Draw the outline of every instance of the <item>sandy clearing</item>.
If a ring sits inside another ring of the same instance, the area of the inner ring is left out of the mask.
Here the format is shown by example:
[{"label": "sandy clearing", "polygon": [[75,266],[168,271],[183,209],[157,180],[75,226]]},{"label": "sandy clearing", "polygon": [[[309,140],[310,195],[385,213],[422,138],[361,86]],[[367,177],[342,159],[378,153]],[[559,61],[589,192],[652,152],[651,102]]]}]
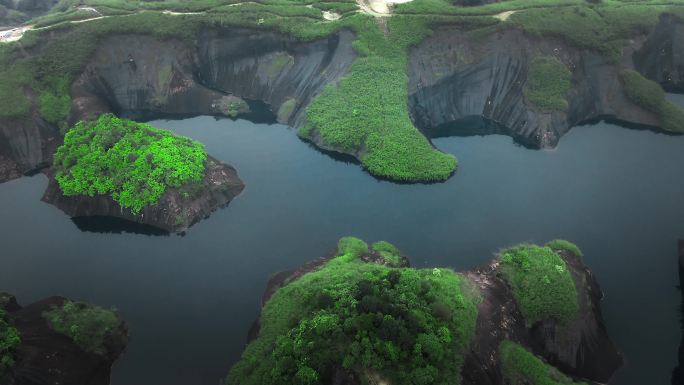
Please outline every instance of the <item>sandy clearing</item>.
[{"label": "sandy clearing", "polygon": [[322,14],[323,18],[328,21],[332,21],[337,20],[341,18],[341,15],[337,13],[328,11],[323,11]]},{"label": "sandy clearing", "polygon": [[502,21],[506,21],[510,16],[516,12],[517,11],[507,11],[494,15],[493,16],[493,17]]},{"label": "sandy clearing", "polygon": [[362,11],[376,17],[383,17],[391,15],[391,10],[393,5],[397,4],[406,3],[413,0],[357,0],[357,3]]}]

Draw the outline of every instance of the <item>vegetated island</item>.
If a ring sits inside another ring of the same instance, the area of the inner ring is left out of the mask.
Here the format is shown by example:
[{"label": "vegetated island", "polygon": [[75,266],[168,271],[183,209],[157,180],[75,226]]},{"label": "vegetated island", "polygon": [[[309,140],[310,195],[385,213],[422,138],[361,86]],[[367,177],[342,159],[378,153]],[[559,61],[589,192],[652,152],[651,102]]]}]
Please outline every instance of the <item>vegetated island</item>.
[{"label": "vegetated island", "polygon": [[95,121],[82,121],[66,132],[63,144],[55,151],[53,167],[49,172],[50,181],[43,200],[56,206],[72,217],[97,216],[111,216],[152,226],[171,232],[183,232],[216,209],[225,205],[245,188],[234,169],[207,155],[203,145],[191,139],[175,135],[146,124],[118,118],[110,114],[103,114]]},{"label": "vegetated island", "polygon": [[43,385],[68,384],[109,385],[111,366],[124,350],[128,342],[128,331],[126,325],[115,311],[69,300],[62,297],[51,297],[21,308],[14,296],[6,293],[0,293],[0,383],[7,385]]},{"label": "vegetated island", "polygon": [[[476,1],[420,0],[387,6],[385,1],[341,0],[333,2],[276,0],[265,2],[241,2],[237,0],[159,1],[147,2],[82,0],[60,2],[44,15],[34,18],[0,44],[0,144],[0,180],[7,180],[50,164],[60,129],[107,112],[135,119],[149,119],[172,114],[241,116],[247,109],[246,100],[264,101],[277,119],[298,129],[299,136],[321,148],[352,155],[374,176],[405,182],[444,181],[458,168],[456,158],[431,146],[430,137],[455,124],[454,134],[502,132],[531,147],[554,147],[571,126],[595,119],[608,118],[676,133],[684,131],[684,112],[664,98],[664,90],[684,92],[684,54],[680,42],[684,32],[684,0],[653,1],[625,0],[554,0]],[[487,120],[486,128],[457,126],[458,121],[475,116]]]},{"label": "vegetated island", "polygon": [[359,239],[347,237],[340,240],[336,251],[331,257],[321,258],[298,269],[273,275],[264,296],[262,314],[241,359],[231,370],[225,381],[227,385],[317,384],[578,384],[586,381],[606,383],[623,360],[605,331],[600,309],[601,291],[594,277],[582,261],[582,254],[578,247],[568,241],[556,240],[542,246],[525,244],[502,250],[494,260],[476,269],[461,273],[445,268],[412,269],[397,248],[384,241],[369,246]]}]

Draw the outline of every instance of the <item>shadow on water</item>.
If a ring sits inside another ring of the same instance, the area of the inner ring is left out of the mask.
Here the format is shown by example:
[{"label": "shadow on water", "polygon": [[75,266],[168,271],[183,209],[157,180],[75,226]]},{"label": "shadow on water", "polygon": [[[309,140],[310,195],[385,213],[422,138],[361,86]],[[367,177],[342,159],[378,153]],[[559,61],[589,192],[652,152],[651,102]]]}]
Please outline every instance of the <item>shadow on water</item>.
[{"label": "shadow on water", "polygon": [[210,115],[203,113],[169,113],[154,111],[115,111],[116,115],[122,118],[146,122],[157,120],[182,120],[192,118],[199,116],[214,116],[215,120],[227,119],[231,120],[244,119],[256,124],[273,124],[277,123],[276,116],[271,110],[269,105],[262,101],[256,100],[251,100],[243,99],[249,105],[249,112],[241,113],[235,117],[230,117],[222,114]]},{"label": "shadow on water", "polygon": [[682,339],[680,343],[678,355],[678,366],[673,370],[672,377],[672,385],[679,385],[684,384],[684,240],[680,239],[678,242],[678,251],[679,273],[679,280],[680,282],[678,288],[682,297],[680,305],[680,326],[682,330]]},{"label": "shadow on water", "polygon": [[470,116],[440,125],[435,127],[422,130],[424,134],[432,139],[436,138],[451,137],[459,137],[484,136],[498,134],[512,137],[514,143],[528,149],[539,150],[539,145],[522,136],[516,135],[511,135],[511,132],[502,125],[481,116]]},{"label": "shadow on water", "polygon": [[87,232],[107,234],[119,234],[128,233],[152,236],[170,236],[169,232],[155,227],[126,220],[114,217],[98,216],[90,217],[77,217],[71,218],[72,221],[80,231]]}]

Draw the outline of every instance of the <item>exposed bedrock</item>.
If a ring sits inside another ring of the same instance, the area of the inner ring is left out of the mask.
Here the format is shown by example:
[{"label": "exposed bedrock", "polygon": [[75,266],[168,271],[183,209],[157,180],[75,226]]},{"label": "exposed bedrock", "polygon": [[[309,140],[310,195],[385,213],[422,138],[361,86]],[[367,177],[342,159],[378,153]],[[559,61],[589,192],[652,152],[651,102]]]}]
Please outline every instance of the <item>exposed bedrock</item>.
[{"label": "exposed bedrock", "polygon": [[17,329],[21,342],[13,353],[15,362],[4,385],[53,385],[57,384],[88,385],[110,385],[111,367],[125,349],[128,341],[128,332],[126,324],[119,318],[117,318],[118,325],[104,333],[103,346],[96,352],[86,351],[70,337],[55,330],[49,323],[44,314],[56,308],[62,307],[68,300],[62,297],[52,297],[21,307],[13,296],[0,292],[0,309],[6,311],[10,324]]},{"label": "exposed bedrock", "polygon": [[666,90],[679,93],[684,92],[684,21],[676,16],[669,14],[663,14],[656,28],[650,33],[642,48],[634,54],[634,66],[646,77],[662,84]]},{"label": "exposed bedrock", "polygon": [[41,200],[54,205],[71,217],[82,217],[103,216],[119,218],[138,223],[155,227],[173,233],[185,232],[189,227],[210,215],[213,211],[226,205],[244,189],[244,184],[239,178],[234,168],[209,157],[207,161],[204,180],[198,185],[193,187],[188,191],[169,187],[165,193],[156,204],[144,207],[140,213],[135,213],[128,209],[124,209],[110,195],[82,196],[65,196],[52,174],[55,171],[49,170],[49,184]]},{"label": "exposed bedrock", "polygon": [[[505,385],[498,350],[501,343],[506,340],[511,340],[527,347],[534,353],[569,376],[597,383],[607,383],[612,376],[623,364],[623,357],[610,338],[603,320],[600,303],[603,295],[597,280],[588,267],[578,258],[566,251],[557,251],[568,267],[577,289],[579,309],[577,318],[564,324],[551,318],[528,324],[522,314],[511,289],[498,273],[499,260],[495,259],[479,267],[462,273],[473,283],[480,293],[482,300],[479,304],[475,335],[472,341],[461,372],[463,385]],[[272,275],[263,294],[261,302],[263,307],[276,291],[306,274],[316,270],[329,261],[333,254],[312,261],[297,268]],[[357,385],[359,381],[346,375],[343,369],[335,373],[333,384]],[[248,340],[252,341],[259,334],[260,324],[257,319],[249,332]],[[364,261],[377,263],[372,253],[359,257]],[[407,258],[402,257],[401,267],[408,267],[410,263]]]},{"label": "exposed bedrock", "polygon": [[[587,120],[608,116],[627,122],[658,127],[660,123],[655,115],[633,104],[625,97],[619,75],[620,69],[614,60],[592,51],[578,49],[555,39],[532,37],[518,30],[506,30],[482,37],[449,26],[438,30],[411,52],[409,68],[409,105],[414,123],[430,135],[436,128],[468,117],[479,116],[494,122],[503,132],[528,145],[536,147],[554,147],[570,127]],[[568,107],[565,111],[545,112],[526,100],[524,91],[530,62],[535,56],[555,56],[572,71],[572,87],[567,96]]]},{"label": "exposed bedrock", "polygon": [[308,42],[301,42],[282,34],[244,29],[207,30],[200,34],[196,48],[179,41],[161,41],[145,36],[113,36],[103,40],[94,56],[72,87],[75,108],[71,120],[76,120],[106,111],[111,111],[130,118],[149,119],[167,114],[222,114],[232,116],[227,96],[266,102],[281,122],[296,126],[301,122],[304,106],[328,84],[344,74],[355,56],[350,45],[354,38],[351,32],[342,31],[327,38]]},{"label": "exposed bedrock", "polygon": [[607,383],[615,371],[621,367],[623,361],[621,355],[609,337],[603,321],[600,305],[603,295],[599,285],[593,274],[579,259],[564,251],[558,251],[567,265],[577,288],[579,309],[578,318],[566,325],[561,324],[553,319],[539,321],[532,325],[527,325],[515,301],[511,290],[497,274],[498,261],[493,261],[466,273],[481,291],[483,300],[479,305],[476,334],[462,372],[463,384],[476,385],[503,384],[498,356],[494,353],[502,341],[507,339],[517,341],[531,348],[533,352],[566,374],[600,383]]}]

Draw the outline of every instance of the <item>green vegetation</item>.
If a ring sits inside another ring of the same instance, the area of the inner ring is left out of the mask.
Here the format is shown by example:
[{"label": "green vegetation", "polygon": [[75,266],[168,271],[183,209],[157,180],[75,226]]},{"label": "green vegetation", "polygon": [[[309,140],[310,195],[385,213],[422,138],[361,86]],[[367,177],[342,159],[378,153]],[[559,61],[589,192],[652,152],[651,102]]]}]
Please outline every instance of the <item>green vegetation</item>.
[{"label": "green vegetation", "polygon": [[236,118],[240,113],[249,112],[249,106],[243,99],[233,96],[223,96],[218,102],[217,108],[225,115],[232,118]]},{"label": "green vegetation", "polygon": [[584,383],[576,383],[553,367],[545,363],[539,358],[520,345],[510,341],[503,341],[499,348],[499,353],[503,374],[508,384],[515,385],[531,384],[534,385],[587,385]]},{"label": "green vegetation", "polygon": [[[248,345],[241,359],[232,369],[225,384],[255,385],[280,384],[327,384],[338,368],[345,369],[363,380],[382,378],[393,384],[460,384],[460,370],[474,332],[477,313],[476,300],[468,290],[463,290],[467,279],[447,269],[394,268],[361,261],[358,257],[369,250],[362,240],[348,237],[339,241],[338,256],[319,269],[308,273],[278,290],[263,308],[260,335]],[[383,241],[373,248],[387,252],[398,253],[395,247]]]},{"label": "green vegetation", "polygon": [[156,129],[149,125],[117,118],[110,114],[104,114],[95,122],[80,122],[66,133],[64,143],[57,151],[54,157],[54,166],[57,170],[56,179],[64,194],[68,196],[108,194],[124,208],[129,208],[135,213],[139,213],[143,207],[156,204],[169,187],[179,188],[185,185],[201,182],[204,176],[206,154],[202,145],[188,138],[180,137],[163,130]]},{"label": "green vegetation", "polygon": [[[441,25],[452,24],[482,36],[505,28],[519,28],[530,34],[556,37],[576,46],[593,49],[616,58],[629,38],[653,28],[659,14],[666,11],[684,14],[684,0],[652,1],[605,0],[594,4],[585,0],[514,0],[473,7],[456,6],[451,0],[418,0],[395,7],[395,16],[381,21],[371,16],[356,12],[355,0],[318,1],[310,0],[260,0],[256,2],[241,2],[237,0],[197,0],[192,2],[175,0],[144,1],[114,0],[63,0],[46,16],[37,20],[42,29],[30,31],[18,42],[0,46],[0,100],[0,118],[16,118],[28,116],[34,104],[41,116],[51,123],[63,125],[68,115],[71,102],[68,89],[104,36],[120,33],[148,34],[160,39],[176,38],[192,44],[202,28],[237,26],[280,31],[301,40],[322,38],[342,29],[351,29],[357,36],[354,47],[358,54],[347,75],[336,84],[329,85],[306,109],[307,124],[298,135],[318,142],[322,147],[356,155],[369,172],[377,176],[400,181],[444,181],[458,167],[454,156],[437,151],[412,123],[407,106],[407,51]],[[531,70],[527,93],[529,100],[546,110],[563,110],[566,104],[566,72],[548,58],[535,60],[539,68]],[[658,110],[666,130],[681,128],[682,112],[671,103],[663,103]],[[293,59],[286,54],[275,56],[267,69],[269,77],[276,76]],[[71,23],[72,20],[93,16],[95,12],[79,10],[80,6],[94,7],[104,18],[83,23]],[[335,21],[323,20],[321,9],[337,12],[343,16]],[[516,11],[505,21],[493,17],[507,11]],[[193,14],[166,14],[161,11],[188,12]],[[291,104],[283,104],[283,116]],[[49,36],[48,44],[37,43]],[[165,78],[160,70],[160,85]]]},{"label": "green vegetation", "polygon": [[571,73],[566,66],[561,61],[554,57],[542,57],[540,56],[533,59],[529,67],[527,82],[525,88],[525,94],[528,100],[543,110],[548,111],[563,111],[567,109],[568,105],[566,98],[571,85]]},{"label": "green vegetation", "polygon": [[584,257],[580,248],[575,244],[566,240],[561,239],[557,239],[549,242],[545,245],[555,251],[565,251],[578,258]]},{"label": "green vegetation", "polygon": [[684,111],[665,98],[665,93],[659,84],[645,78],[635,71],[631,70],[623,70],[621,76],[627,97],[636,104],[658,115],[660,119],[662,128],[669,131],[680,132],[684,132]]},{"label": "green vegetation", "polygon": [[277,76],[285,67],[294,63],[294,58],[286,53],[280,52],[274,55],[269,65],[266,70],[269,78],[273,78]]},{"label": "green vegetation", "polygon": [[386,265],[394,267],[399,267],[401,263],[401,254],[400,250],[390,243],[385,241],[380,241],[373,244],[372,246],[372,250],[383,256]]},{"label": "green vegetation", "polygon": [[531,325],[538,321],[552,318],[564,323],[576,319],[579,309],[576,287],[564,260],[549,247],[541,247],[534,245],[520,245],[501,252],[498,272],[511,288],[514,297],[528,325]]},{"label": "green vegetation", "polygon": [[43,317],[48,321],[52,329],[71,338],[80,348],[87,352],[100,355],[107,355],[107,349],[105,342],[108,336],[121,337],[121,326],[122,322],[114,310],[109,310],[96,307],[84,303],[69,301],[67,299],[61,307],[54,306],[51,311],[43,312]]},{"label": "green vegetation", "polygon": [[292,115],[296,106],[296,100],[292,98],[282,103],[278,111],[277,115],[278,121],[283,122],[287,122]]},{"label": "green vegetation", "polygon": [[0,380],[5,379],[15,362],[14,351],[19,345],[21,341],[19,334],[16,328],[12,326],[5,311],[0,308]]}]

